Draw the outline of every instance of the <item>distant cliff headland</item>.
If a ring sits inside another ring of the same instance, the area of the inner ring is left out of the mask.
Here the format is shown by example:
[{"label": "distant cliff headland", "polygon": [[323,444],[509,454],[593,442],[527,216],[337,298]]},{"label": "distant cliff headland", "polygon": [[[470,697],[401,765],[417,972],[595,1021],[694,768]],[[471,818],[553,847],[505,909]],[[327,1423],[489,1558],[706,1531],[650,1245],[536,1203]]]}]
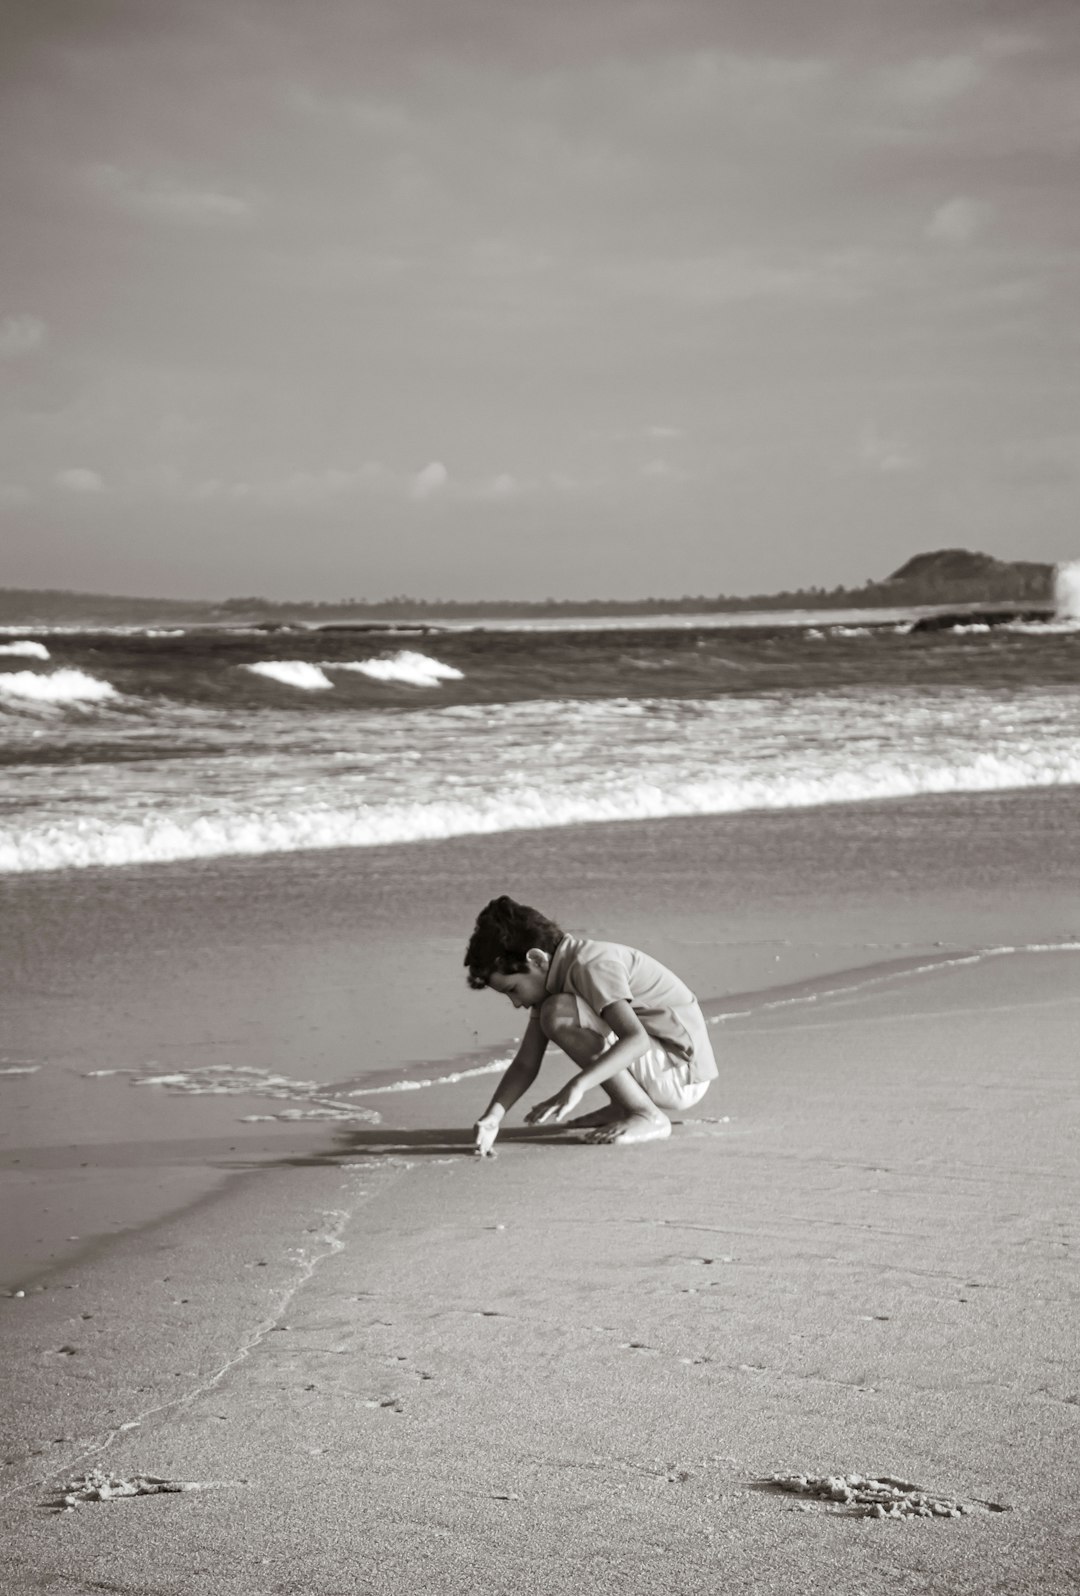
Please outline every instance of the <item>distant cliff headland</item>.
[{"label": "distant cliff headland", "polygon": [[243,624],[302,622],[419,620],[706,613],[793,609],[901,608],[934,605],[963,606],[976,604],[1052,606],[1055,566],[1039,562],[1005,561],[980,553],[951,549],[915,555],[888,577],[856,587],[812,588],[748,595],[688,595],[677,598],[462,601],[400,597],[371,601],[354,598],[319,601],[276,601],[254,596],[232,598],[218,603],[92,594],[59,590],[0,589],[0,626],[87,624],[118,625]]}]

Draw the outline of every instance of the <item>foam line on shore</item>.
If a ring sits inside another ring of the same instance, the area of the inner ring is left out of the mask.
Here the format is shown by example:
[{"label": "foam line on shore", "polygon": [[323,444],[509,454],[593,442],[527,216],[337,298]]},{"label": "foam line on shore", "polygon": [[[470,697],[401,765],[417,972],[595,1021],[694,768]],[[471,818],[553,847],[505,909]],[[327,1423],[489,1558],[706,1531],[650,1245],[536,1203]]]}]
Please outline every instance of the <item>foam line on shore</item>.
[{"label": "foam line on shore", "polygon": [[491,1062],[433,1077],[420,1079],[412,1077],[404,1078],[390,1084],[348,1090],[344,1095],[354,1097],[404,1092],[457,1083],[463,1080],[504,1071],[512,1060],[513,1054],[507,1055]]},{"label": "foam line on shore", "polygon": [[[857,980],[845,981],[844,976],[859,971],[841,972],[800,983],[791,988],[769,988],[743,995],[750,1006],[714,1012],[715,1002],[705,1001],[702,1006],[710,1026],[779,1009],[817,1003],[828,998],[857,996],[876,987],[925,974],[977,965],[992,958],[1030,954],[1080,952],[1080,940],[1073,941],[998,946],[964,952],[919,957],[860,968],[872,972]],[[502,1057],[425,1078],[407,1077],[373,1086],[336,1087],[337,1095],[351,1098],[416,1091],[432,1087],[449,1085],[506,1070],[514,1054],[509,1050]],[[778,991],[785,995],[767,996]]]},{"label": "foam line on shore", "polygon": [[162,1087],[168,1091],[188,1094],[239,1097],[266,1097],[298,1103],[304,1105],[265,1114],[242,1115],[244,1122],[313,1120],[334,1121],[366,1121],[377,1124],[380,1117],[375,1110],[356,1107],[344,1102],[332,1087],[314,1081],[298,1080],[254,1066],[212,1064],[179,1071],[159,1072],[156,1063],[151,1062],[141,1070],[130,1067],[89,1071],[86,1076],[95,1078],[116,1074],[129,1074],[133,1086]]},{"label": "foam line on shore", "polygon": [[[863,967],[875,972],[862,979],[836,986],[820,986],[806,981],[782,997],[766,998],[765,994],[772,989],[745,994],[745,999],[765,998],[747,1007],[713,1012],[713,1003],[703,1004],[709,1025],[716,1025],[732,1019],[746,1018],[758,1013],[801,1004],[815,1003],[827,998],[857,994],[883,984],[948,969],[976,965],[992,958],[1044,953],[1080,952],[1080,941],[993,946],[960,954],[950,953],[910,960],[894,961],[886,968],[871,966]],[[836,976],[819,978],[824,981],[835,980]]]},{"label": "foam line on shore", "polygon": [[[90,1077],[127,1073],[133,1086],[161,1087],[170,1092],[203,1095],[276,1098],[298,1105],[268,1113],[242,1115],[244,1122],[318,1120],[380,1122],[380,1115],[375,1110],[353,1105],[351,1100],[377,1095],[394,1095],[456,1084],[505,1071],[514,1057],[512,1049],[499,1048],[495,1057],[485,1049],[474,1063],[451,1069],[429,1066],[439,1072],[431,1075],[406,1075],[372,1084],[321,1083],[296,1080],[252,1066],[209,1065],[192,1070],[161,1072],[153,1062],[140,1070],[129,1067],[85,1072]],[[975,966],[991,959],[1011,956],[1080,952],[1080,940],[997,946],[960,953],[946,952],[856,968],[798,983],[794,987],[766,988],[733,999],[705,1000],[702,1005],[709,1026],[780,1010],[807,1006],[838,998],[856,998],[886,984],[943,971]],[[739,1007],[718,1006],[739,1002]]]},{"label": "foam line on shore", "polygon": [[[1080,995],[1066,993],[1052,998],[1018,1002],[984,1003],[974,1007],[949,1006],[947,1013],[950,1019],[963,1018],[977,1019],[990,1014],[1012,1015],[1016,1013],[1059,1008],[1063,1005],[1080,1003]],[[856,1013],[801,1022],[787,1028],[787,1033],[803,1032],[838,1029],[847,1025],[860,1023],[862,1017]],[[907,1023],[922,1020],[940,1022],[943,1011],[936,1009],[923,1010],[905,1008],[901,1013],[891,1018]]]}]

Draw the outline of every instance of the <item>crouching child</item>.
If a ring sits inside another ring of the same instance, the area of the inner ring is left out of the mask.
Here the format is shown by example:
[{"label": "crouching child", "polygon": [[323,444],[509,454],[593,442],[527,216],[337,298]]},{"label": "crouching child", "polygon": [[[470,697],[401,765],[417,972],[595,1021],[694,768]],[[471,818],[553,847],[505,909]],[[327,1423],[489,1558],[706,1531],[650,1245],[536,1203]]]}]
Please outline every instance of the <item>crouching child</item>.
[{"label": "crouching child", "polygon": [[[571,936],[538,911],[505,896],[490,901],[479,915],[464,958],[471,987],[493,989],[530,1014],[519,1048],[475,1128],[475,1151],[482,1157],[491,1153],[504,1116],[536,1080],[549,1042],[555,1042],[580,1071],[558,1093],[534,1107],[525,1118],[530,1125],[561,1124],[588,1131],[590,1141],[623,1145],[667,1138],[672,1131],[668,1111],[683,1111],[699,1103],[718,1072],[704,1018],[693,992],[671,971],[647,954],[626,945]],[[596,1112],[570,1119],[587,1092],[599,1086],[610,1101]]]}]

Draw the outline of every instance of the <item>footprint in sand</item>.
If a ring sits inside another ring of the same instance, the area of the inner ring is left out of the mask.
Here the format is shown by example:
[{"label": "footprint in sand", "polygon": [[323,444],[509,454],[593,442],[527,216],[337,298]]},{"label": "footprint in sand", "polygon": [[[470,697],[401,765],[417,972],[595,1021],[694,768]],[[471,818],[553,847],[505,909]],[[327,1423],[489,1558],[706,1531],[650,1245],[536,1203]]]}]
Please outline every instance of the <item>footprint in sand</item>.
[{"label": "footprint in sand", "polygon": [[[714,1267],[718,1265],[732,1264],[735,1260],[732,1255],[680,1257],[672,1261],[680,1265],[690,1264],[702,1267]],[[721,1286],[726,1283],[719,1279],[712,1279],[704,1287],[694,1286],[677,1286],[672,1289],[678,1294],[699,1294],[703,1290]]]},{"label": "footprint in sand", "polygon": [[[429,1372],[418,1369],[410,1369],[408,1372],[414,1375],[421,1381],[429,1381],[434,1380],[435,1376]],[[383,1361],[393,1364],[401,1364],[410,1362],[407,1355],[389,1355]]]},{"label": "footprint in sand", "polygon": [[1005,1512],[1009,1510],[1005,1505],[983,1500],[969,1501],[930,1493],[920,1486],[889,1475],[869,1477],[854,1473],[834,1476],[774,1475],[750,1483],[755,1489],[793,1494],[806,1499],[795,1504],[797,1511],[813,1511],[813,1500],[825,1502],[827,1511],[876,1518],[956,1518],[975,1512]]}]

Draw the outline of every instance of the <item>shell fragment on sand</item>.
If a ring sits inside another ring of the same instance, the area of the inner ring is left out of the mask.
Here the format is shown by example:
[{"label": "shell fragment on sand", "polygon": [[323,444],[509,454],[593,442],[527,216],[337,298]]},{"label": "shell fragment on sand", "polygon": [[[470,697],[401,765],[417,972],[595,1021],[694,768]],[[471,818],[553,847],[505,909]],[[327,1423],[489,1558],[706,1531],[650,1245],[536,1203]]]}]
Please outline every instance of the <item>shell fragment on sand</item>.
[{"label": "shell fragment on sand", "polygon": [[[814,1476],[799,1474],[769,1476],[754,1483],[759,1487],[819,1500],[829,1505],[829,1510],[856,1516],[880,1518],[956,1518],[978,1511],[1008,1511],[999,1504],[987,1502],[969,1502],[928,1492],[918,1485],[888,1475],[870,1476],[853,1473],[848,1475]],[[801,1511],[809,1510],[809,1501],[796,1504]]]}]

